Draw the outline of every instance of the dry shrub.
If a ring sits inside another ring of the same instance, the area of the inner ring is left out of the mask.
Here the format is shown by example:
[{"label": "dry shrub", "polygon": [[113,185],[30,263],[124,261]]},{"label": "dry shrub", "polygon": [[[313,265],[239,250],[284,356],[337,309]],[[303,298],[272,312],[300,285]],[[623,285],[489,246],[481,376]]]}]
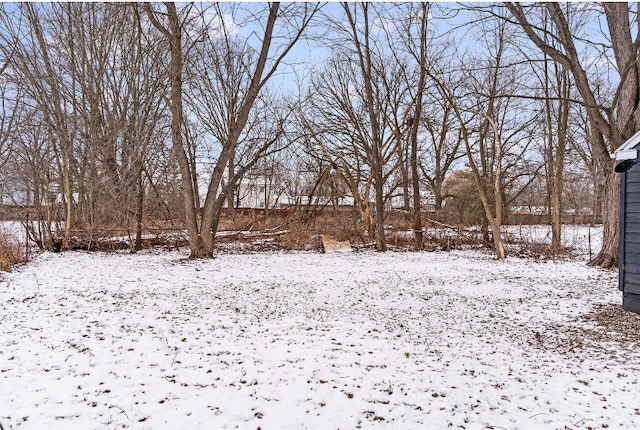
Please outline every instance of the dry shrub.
[{"label": "dry shrub", "polygon": [[563,246],[559,248],[554,248],[550,243],[536,242],[522,242],[514,244],[512,243],[507,245],[508,251],[517,256],[523,258],[530,258],[536,260],[552,260],[565,258],[571,256],[574,250],[572,248]]},{"label": "dry shrub", "polygon": [[522,258],[529,258],[542,261],[560,259],[569,257],[574,253],[574,249],[566,246],[558,247],[553,247],[548,238],[537,238],[531,234],[527,235],[505,234],[504,237],[508,252]]},{"label": "dry shrub", "polygon": [[408,229],[400,229],[398,230],[392,229],[385,234],[388,246],[400,249],[413,249],[415,242],[414,234],[412,230]]},{"label": "dry shrub", "polygon": [[[111,225],[105,224],[98,227],[76,224],[76,228],[71,230],[71,235],[68,242],[68,250],[104,251],[105,252],[121,250],[133,250],[135,246],[136,232],[135,226],[123,227],[116,224]],[[181,222],[145,220],[143,224],[141,244],[142,248],[161,247],[172,249],[188,245],[186,233]]]},{"label": "dry shrub", "polygon": [[230,250],[239,249],[243,251],[278,250],[295,250],[318,251],[322,249],[320,235],[324,234],[335,240],[342,241],[348,240],[352,243],[364,243],[365,239],[361,229],[359,220],[352,210],[326,208],[320,211],[315,211],[311,208],[298,210],[290,209],[272,209],[267,211],[256,209],[238,209],[231,213],[224,213],[221,219],[216,240],[219,249]]},{"label": "dry shrub", "polygon": [[[222,213],[215,240],[218,252],[251,252],[289,250],[322,251],[321,234],[337,241],[349,240],[354,250],[375,249],[375,236],[366,234],[359,212],[354,207],[337,207],[327,206],[275,209],[238,209]],[[485,241],[479,227],[453,226],[437,221],[433,215],[423,217],[424,231],[422,249],[428,251],[447,251],[457,249],[492,249],[493,241]],[[72,231],[68,249],[78,249],[108,251],[134,249],[135,231],[113,225],[97,229],[79,229]],[[547,260],[572,256],[572,248],[552,249],[549,238],[520,231],[520,234],[502,232],[508,254],[538,260]],[[143,231],[142,248],[161,247],[172,249],[188,245],[188,238],[181,222],[153,221],[147,220]],[[385,222],[387,245],[391,251],[414,250],[414,236],[411,223],[411,213],[401,210],[393,210],[386,215]],[[16,248],[16,255],[20,255],[20,249]]]},{"label": "dry shrub", "polygon": [[26,262],[26,260],[23,247],[18,243],[14,239],[10,234],[3,230],[0,230],[0,271],[10,272],[14,265]]},{"label": "dry shrub", "polygon": [[294,215],[293,211],[277,210],[241,209],[237,209],[230,213],[226,212],[222,214],[218,228],[218,231],[233,232],[244,232],[261,231],[277,229],[284,224],[288,224]]}]

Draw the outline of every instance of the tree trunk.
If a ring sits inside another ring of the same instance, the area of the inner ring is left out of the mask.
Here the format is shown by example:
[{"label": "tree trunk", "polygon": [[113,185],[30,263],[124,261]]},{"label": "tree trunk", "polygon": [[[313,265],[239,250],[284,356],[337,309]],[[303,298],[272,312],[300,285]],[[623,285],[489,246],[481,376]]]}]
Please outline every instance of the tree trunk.
[{"label": "tree trunk", "polygon": [[[165,2],[169,27],[165,28],[156,18],[150,4],[146,4],[147,13],[154,26],[165,35],[169,43],[171,52],[169,73],[170,83],[171,129],[172,146],[177,159],[181,175],[183,203],[185,210],[185,221],[189,238],[190,258],[212,258],[212,250],[205,247],[203,243],[201,232],[198,225],[198,210],[195,206],[195,192],[192,179],[192,173],[184,145],[182,129],[183,121],[182,92],[182,83],[183,61],[181,29],[175,3]],[[207,230],[203,228],[202,233],[207,234]]]},{"label": "tree trunk", "polygon": [[371,139],[369,151],[373,173],[373,183],[375,195],[376,245],[376,251],[383,252],[387,250],[384,226],[385,210],[384,201],[383,160],[381,154],[381,135],[378,114],[379,109],[374,98],[373,81],[372,51],[370,45],[369,19],[367,2],[362,4],[364,31],[364,42],[358,38],[358,26],[348,6],[345,2],[342,7],[346,12],[357,54],[360,70],[364,81],[366,108],[370,124]]},{"label": "tree trunk", "polygon": [[[506,258],[506,253],[501,236],[502,216],[503,207],[502,206],[502,143],[499,137],[499,131],[494,119],[485,115],[485,119],[493,130],[493,137],[494,145],[496,170],[493,185],[494,201],[493,208],[490,202],[488,193],[483,178],[473,157],[469,140],[468,130],[462,121],[458,108],[456,106],[456,111],[461,123],[468,161],[472,171],[474,180],[483,208],[486,222],[491,226],[492,230],[493,242],[497,258],[502,259]],[[487,241],[486,232],[482,231],[485,235],[485,241]]]},{"label": "tree trunk", "polygon": [[498,130],[493,122],[495,136],[494,137],[496,158],[496,171],[494,183],[494,189],[495,199],[494,212],[495,216],[491,219],[493,234],[493,240],[497,258],[502,259],[506,258],[506,252],[503,244],[501,232],[503,213],[503,199],[502,176],[502,144],[498,136]]},{"label": "tree trunk", "polygon": [[555,130],[553,114],[554,110],[551,99],[549,62],[545,55],[544,69],[545,73],[545,102],[548,133],[548,149],[547,157],[550,174],[548,179],[550,191],[549,202],[551,207],[552,249],[555,252],[562,249],[562,222],[563,204],[562,197],[564,181],[564,157],[566,149],[570,102],[570,87],[568,73],[562,65],[557,64],[555,69],[556,87],[557,94],[560,98],[557,105],[557,114],[555,118]]},{"label": "tree trunk", "polygon": [[602,248],[598,255],[589,262],[589,265],[607,268],[615,267],[618,263],[619,227],[619,220],[620,180],[620,175],[613,173],[614,161],[610,161],[607,170],[608,174],[605,177],[605,182],[603,204],[603,241]]},{"label": "tree trunk", "polygon": [[385,216],[384,194],[383,187],[383,182],[381,169],[380,165],[380,171],[375,173],[374,177],[375,197],[375,208],[376,212],[375,216],[376,224],[376,251],[383,252],[387,250],[384,222]]},{"label": "tree trunk", "polygon": [[[232,215],[235,211],[235,207],[236,187],[228,188],[227,197],[227,213]],[[231,180],[235,174],[235,166],[233,157],[231,157],[228,163],[228,180]]]},{"label": "tree trunk", "polygon": [[411,155],[412,177],[413,199],[413,219],[414,241],[415,239],[414,248],[416,250],[421,250],[423,246],[423,228],[422,223],[420,185],[418,174],[417,149],[417,140],[412,142]]},{"label": "tree trunk", "polygon": [[415,110],[411,124],[411,145],[410,162],[412,175],[413,201],[413,226],[415,242],[414,249],[421,250],[423,245],[423,234],[422,225],[420,187],[418,163],[418,129],[422,115],[423,97],[426,83],[427,53],[427,40],[428,4],[424,3],[421,6],[422,15],[421,22],[419,59],[420,67],[420,72],[417,90],[415,106]]},{"label": "tree trunk", "polygon": [[56,132],[57,137],[62,148],[63,168],[63,180],[65,199],[66,214],[65,221],[65,227],[62,245],[63,249],[67,249],[72,222],[72,206],[73,198],[70,174],[71,139],[66,119],[66,115],[63,111],[62,98],[59,91],[58,85],[50,59],[47,45],[42,30],[37,13],[32,5],[28,5],[29,19],[42,52],[42,57],[47,75],[46,79],[50,88],[51,94],[53,128]]},{"label": "tree trunk", "polygon": [[[144,197],[144,189],[142,177],[143,170],[141,165],[137,172],[137,200],[136,223],[136,232],[135,245],[133,251],[136,252],[142,250],[142,223],[143,219]],[[140,166],[142,163],[139,161]]]}]

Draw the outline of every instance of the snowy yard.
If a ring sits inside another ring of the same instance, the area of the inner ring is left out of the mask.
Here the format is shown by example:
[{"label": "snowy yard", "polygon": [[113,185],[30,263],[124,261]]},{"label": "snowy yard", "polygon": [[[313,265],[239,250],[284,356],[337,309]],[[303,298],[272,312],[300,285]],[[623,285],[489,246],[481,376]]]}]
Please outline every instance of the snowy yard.
[{"label": "snowy yard", "polygon": [[75,252],[41,254],[31,263],[0,277],[0,421],[5,429],[302,429],[547,428],[551,429],[640,428],[640,345],[637,338],[624,338],[585,317],[603,305],[620,304],[616,272],[587,267],[583,259],[544,262],[515,258],[497,261],[487,254],[469,251],[379,254],[372,252],[323,254],[301,253],[220,254],[212,261],[189,261],[185,252],[147,251],[136,255]]}]

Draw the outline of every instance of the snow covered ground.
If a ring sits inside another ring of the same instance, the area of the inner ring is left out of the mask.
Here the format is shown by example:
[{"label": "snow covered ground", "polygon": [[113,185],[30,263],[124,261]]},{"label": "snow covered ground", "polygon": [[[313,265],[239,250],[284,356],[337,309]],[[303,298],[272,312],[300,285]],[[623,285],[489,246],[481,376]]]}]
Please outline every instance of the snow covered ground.
[{"label": "snow covered ground", "polygon": [[487,254],[468,251],[412,253],[279,253],[221,254],[211,261],[188,261],[186,252],[152,250],[137,254],[69,252],[40,254],[34,261],[0,277],[0,421],[5,429],[304,429],[423,429],[427,428],[504,429],[537,429],[640,428],[640,344],[635,340],[608,334],[607,329],[584,317],[599,306],[620,303],[616,272],[587,267],[584,260],[538,262],[514,257],[498,262]]}]

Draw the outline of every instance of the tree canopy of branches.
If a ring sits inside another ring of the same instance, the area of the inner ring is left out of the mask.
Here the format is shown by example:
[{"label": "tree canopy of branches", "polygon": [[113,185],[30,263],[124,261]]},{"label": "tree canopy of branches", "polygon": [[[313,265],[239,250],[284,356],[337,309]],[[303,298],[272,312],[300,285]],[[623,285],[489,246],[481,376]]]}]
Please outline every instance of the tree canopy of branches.
[{"label": "tree canopy of branches", "polygon": [[[353,221],[380,252],[387,249],[389,210],[401,211],[413,234],[415,250],[424,246],[425,219],[438,218],[451,200],[452,183],[464,182],[464,199],[478,205],[483,236],[499,258],[506,256],[500,232],[512,206],[544,206],[552,225],[554,250],[562,247],[561,227],[567,204],[578,213],[593,209],[592,220],[602,214],[604,229],[603,249],[591,263],[609,267],[617,263],[619,189],[610,153],[640,128],[640,67],[638,63],[638,6],[630,3],[482,3],[460,4],[414,3],[163,3],[1,3],[0,13],[0,204],[10,200],[35,214],[27,226],[32,240],[42,247],[69,247],[73,235],[80,231],[92,242],[101,228],[136,236],[135,249],[140,249],[144,225],[165,222],[187,229],[192,258],[212,258],[222,214],[238,205],[246,181],[261,182],[277,195],[287,190],[297,202],[328,197],[334,207],[352,200],[358,215]],[[468,196],[471,177],[477,199]]]},{"label": "tree canopy of branches", "polygon": [[[593,4],[585,7],[570,3],[563,4],[553,3],[525,5],[518,3],[505,2],[504,4],[527,37],[545,54],[564,66],[572,75],[588,117],[597,161],[602,167],[600,171],[606,184],[605,192],[604,237],[602,251],[593,259],[592,264],[607,267],[617,264],[619,232],[619,182],[613,172],[613,163],[609,154],[635,133],[640,127],[640,65],[638,61],[638,36],[633,34],[633,27],[638,25],[637,14],[632,11],[628,2]],[[599,92],[599,86],[604,84],[598,75],[590,75],[594,68],[585,63],[588,57],[581,49],[604,59],[610,56],[615,59],[615,67],[608,67],[607,72],[618,76],[609,80],[613,86],[611,93]],[[583,32],[591,30],[584,22],[590,18],[600,21],[603,15],[606,20],[602,27],[607,31],[585,38]],[[545,25],[549,20],[551,25]]]},{"label": "tree canopy of branches", "polygon": [[[150,21],[165,38],[171,53],[169,71],[171,91],[172,142],[180,167],[187,227],[192,257],[212,257],[214,237],[222,207],[241,175],[281,139],[284,129],[282,122],[273,129],[255,131],[260,127],[259,98],[266,104],[265,87],[289,52],[302,36],[307,26],[317,11],[317,6],[307,4],[282,6],[278,2],[269,4],[264,10],[250,11],[249,19],[264,26],[256,48],[233,39],[223,21],[208,21],[204,13],[199,14],[204,27],[196,32],[204,39],[202,53],[207,55],[194,65],[200,73],[194,80],[191,107],[220,146],[210,172],[201,218],[199,214],[199,204],[197,164],[189,160],[183,129],[185,123],[183,101],[185,62],[183,39],[191,6],[181,18],[174,3],[164,3],[165,12],[160,13],[149,4],[145,6]],[[253,145],[244,141],[251,139],[250,133],[256,133],[262,138]],[[236,161],[242,157],[246,158],[240,171],[236,171]],[[222,185],[225,168],[230,173],[226,184]],[[217,18],[221,20],[225,17],[218,8]],[[197,48],[200,41],[195,40],[192,47]]]}]

